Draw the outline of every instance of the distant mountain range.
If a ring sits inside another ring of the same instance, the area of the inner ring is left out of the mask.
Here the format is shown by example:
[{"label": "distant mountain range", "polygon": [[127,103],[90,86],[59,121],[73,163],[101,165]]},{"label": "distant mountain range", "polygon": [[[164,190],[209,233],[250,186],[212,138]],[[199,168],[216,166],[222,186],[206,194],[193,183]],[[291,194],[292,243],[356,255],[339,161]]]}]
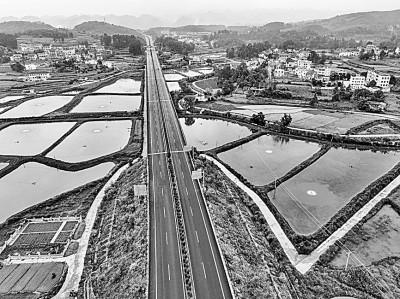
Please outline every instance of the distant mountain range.
[{"label": "distant mountain range", "polygon": [[115,16],[117,15],[107,15],[103,16],[99,15],[77,15],[68,17],[62,16],[42,16],[44,17],[26,16],[21,18],[9,17],[4,17],[0,18],[0,22],[11,21],[30,21],[35,22],[40,21],[51,25],[58,28],[69,28],[71,29],[80,24],[85,22],[92,21],[106,22],[109,23],[136,29],[144,29],[157,26],[165,26],[166,22],[157,17],[150,15],[142,15],[138,17],[129,15]]},{"label": "distant mountain range", "polygon": [[122,26],[115,25],[104,22],[93,21],[89,21],[78,25],[74,27],[74,31],[84,32],[101,35],[105,33],[109,35],[117,34],[132,35],[133,35],[137,36],[141,34],[137,31],[133,29]]},{"label": "distant mountain range", "polygon": [[[277,29],[282,30],[312,30],[320,34],[334,34],[346,37],[363,34],[381,34],[400,33],[400,10],[363,12],[340,15],[330,18],[323,19],[324,14],[320,12],[320,20],[294,22],[290,23],[277,20],[272,10],[250,10],[241,12],[240,18],[237,12],[227,12],[223,13],[215,11],[205,12],[199,12],[194,14],[162,18],[146,14],[137,17],[129,15],[116,16],[111,14],[105,16],[97,15],[51,16],[38,17],[32,16],[26,16],[21,18],[7,17],[0,18],[0,32],[9,33],[16,33],[38,29],[67,28],[99,34],[139,34],[133,29],[146,29],[151,28],[157,31],[167,29],[182,32],[211,32],[225,29],[239,31],[249,30],[255,23],[264,24],[260,29],[267,30]],[[317,11],[308,10],[303,13],[299,11],[285,10],[285,17],[295,19],[301,16],[306,17]],[[235,26],[219,25],[218,24],[236,24]],[[216,24],[218,25],[205,25],[207,24]]]}]

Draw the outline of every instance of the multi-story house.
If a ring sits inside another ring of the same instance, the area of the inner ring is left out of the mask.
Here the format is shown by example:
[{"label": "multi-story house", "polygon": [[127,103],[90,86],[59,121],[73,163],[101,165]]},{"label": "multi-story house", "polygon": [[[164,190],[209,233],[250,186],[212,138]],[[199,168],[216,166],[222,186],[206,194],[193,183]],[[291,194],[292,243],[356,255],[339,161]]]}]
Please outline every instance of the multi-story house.
[{"label": "multi-story house", "polygon": [[297,62],[297,64],[298,68],[311,69],[312,62],[308,60],[303,59],[299,59]]},{"label": "multi-story house", "polygon": [[366,81],[367,84],[371,82],[371,81],[375,81],[376,82],[376,86],[382,88],[382,91],[389,92],[390,90],[390,84],[389,86],[390,79],[390,75],[384,74],[382,74],[376,71],[369,70],[367,74]]},{"label": "multi-story house", "polygon": [[356,89],[360,89],[364,88],[364,87],[366,83],[366,78],[363,76],[357,75],[350,77],[350,85],[351,89],[356,90]]}]

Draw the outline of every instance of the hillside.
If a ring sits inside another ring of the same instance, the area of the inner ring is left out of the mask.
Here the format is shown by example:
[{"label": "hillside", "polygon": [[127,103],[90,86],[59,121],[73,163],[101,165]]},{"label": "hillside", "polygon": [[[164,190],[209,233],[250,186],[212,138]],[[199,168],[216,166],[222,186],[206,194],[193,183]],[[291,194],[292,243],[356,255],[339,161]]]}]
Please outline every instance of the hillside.
[{"label": "hillside", "polygon": [[9,22],[4,22],[0,23],[0,33],[14,34],[18,33],[22,33],[28,31],[37,30],[41,30],[45,29],[48,30],[52,30],[57,29],[52,26],[42,22],[38,22],[18,21],[7,21]]},{"label": "hillside", "polygon": [[74,27],[74,30],[81,32],[83,32],[102,35],[105,33],[109,35],[119,34],[130,35],[140,36],[141,34],[137,31],[133,29],[126,27],[111,24],[104,22],[93,21],[89,21],[80,24]]},{"label": "hillside", "polygon": [[328,19],[305,22],[295,24],[295,28],[298,30],[310,29],[322,34],[326,34],[333,33],[335,36],[359,38],[367,37],[378,38],[383,38],[400,33],[400,10],[396,10],[392,11],[379,11],[363,12],[340,15]]}]

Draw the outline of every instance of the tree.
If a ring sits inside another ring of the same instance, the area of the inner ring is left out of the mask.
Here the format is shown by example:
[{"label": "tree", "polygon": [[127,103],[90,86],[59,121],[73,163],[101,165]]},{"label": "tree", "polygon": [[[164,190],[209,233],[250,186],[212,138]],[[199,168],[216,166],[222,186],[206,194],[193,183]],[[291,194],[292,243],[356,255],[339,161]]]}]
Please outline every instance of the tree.
[{"label": "tree", "polygon": [[394,85],[396,85],[397,81],[396,77],[392,75],[391,75],[390,79],[389,84]]},{"label": "tree", "polygon": [[264,126],[266,122],[265,119],[265,115],[261,112],[257,113],[259,114],[253,114],[251,118],[251,122],[252,122],[259,125]]},{"label": "tree", "polygon": [[289,126],[292,121],[292,118],[290,114],[286,114],[286,112],[282,117],[280,121],[280,126],[281,128],[285,128]]},{"label": "tree", "polygon": [[108,35],[105,32],[101,40],[102,44],[106,47],[112,46],[111,45],[112,41],[112,37]]},{"label": "tree", "polygon": [[223,83],[222,88],[222,92],[225,96],[226,95],[230,94],[233,90],[233,84],[232,84],[227,80],[226,79]]},{"label": "tree", "polygon": [[207,57],[206,62],[208,65],[212,65],[212,61],[209,57],[208,59]]},{"label": "tree", "polygon": [[23,72],[25,70],[25,66],[20,63],[21,62],[17,62],[13,64],[11,64],[11,66],[12,70],[16,72]]},{"label": "tree", "polygon": [[312,106],[313,107],[317,105],[318,103],[318,98],[317,93],[314,93],[314,95],[312,99],[311,99],[309,103],[311,107]]},{"label": "tree", "polygon": [[367,86],[370,87],[375,87],[377,83],[376,82],[375,80],[371,80],[368,84]]},{"label": "tree", "polygon": [[189,117],[185,118],[185,125],[190,126],[194,124],[195,123],[195,119],[192,117]]}]

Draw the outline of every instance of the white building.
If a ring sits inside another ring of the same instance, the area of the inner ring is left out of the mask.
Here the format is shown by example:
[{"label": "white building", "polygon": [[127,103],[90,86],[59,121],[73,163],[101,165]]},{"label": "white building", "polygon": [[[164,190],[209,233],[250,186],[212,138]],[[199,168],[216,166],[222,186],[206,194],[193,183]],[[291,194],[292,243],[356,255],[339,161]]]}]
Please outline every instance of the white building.
[{"label": "white building", "polygon": [[327,67],[317,67],[319,68],[315,68],[315,70],[318,76],[327,77],[329,77],[331,74],[331,68]]},{"label": "white building", "polygon": [[37,68],[38,67],[34,64],[27,64],[26,63],[25,68],[27,71],[32,70],[36,70]]},{"label": "white building", "polygon": [[28,81],[34,82],[39,81],[45,81],[49,79],[50,77],[50,73],[30,73],[26,78],[25,76],[25,80]]},{"label": "white building", "polygon": [[307,72],[308,70],[304,68],[297,68],[295,71],[295,73],[299,78],[304,79],[306,78]]},{"label": "white building", "polygon": [[111,61],[103,61],[103,65],[109,68],[113,68],[114,67],[114,63]]},{"label": "white building", "polygon": [[390,87],[389,85],[390,79],[390,75],[383,74],[377,73],[379,72],[369,70],[367,74],[366,82],[369,83],[372,81],[375,81],[377,87],[381,87],[383,91],[388,92],[390,91]]},{"label": "white building", "polygon": [[312,62],[308,60],[300,59],[302,60],[298,60],[297,63],[298,68],[311,69]]},{"label": "white building", "polygon": [[48,55],[46,53],[42,52],[43,53],[37,53],[37,56],[39,60],[46,60]]},{"label": "white building", "polygon": [[356,90],[356,89],[360,89],[364,88],[364,87],[366,83],[366,78],[364,76],[356,75],[357,76],[352,76],[350,79],[350,85],[351,89]]},{"label": "white building", "polygon": [[285,71],[282,69],[275,69],[273,73],[275,74],[273,75],[277,78],[280,78],[285,76]]}]

